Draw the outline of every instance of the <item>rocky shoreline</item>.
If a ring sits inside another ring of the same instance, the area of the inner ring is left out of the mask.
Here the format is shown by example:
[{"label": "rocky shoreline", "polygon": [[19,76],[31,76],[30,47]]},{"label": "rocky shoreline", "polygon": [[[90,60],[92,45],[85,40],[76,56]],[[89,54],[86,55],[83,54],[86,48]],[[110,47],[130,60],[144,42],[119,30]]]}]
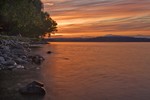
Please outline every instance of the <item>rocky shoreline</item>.
[{"label": "rocky shoreline", "polygon": [[26,41],[21,40],[17,37],[13,37],[12,39],[12,37],[8,39],[1,39],[0,42],[0,70],[6,70],[23,69],[27,69],[26,66],[26,65],[31,64],[41,64],[44,59],[42,56],[38,55],[34,55],[31,53],[30,42],[25,40]]},{"label": "rocky shoreline", "polygon": [[[2,39],[0,35],[0,81],[1,79],[0,86],[0,99],[5,100],[9,99],[16,100],[21,98],[23,100],[25,99],[24,96],[21,96],[20,93],[22,94],[24,92],[20,91],[22,92],[18,91],[23,88],[24,90],[29,88],[30,91],[25,91],[25,93],[34,94],[40,95],[39,94],[43,88],[36,85],[32,85],[30,83],[34,82],[35,84],[35,80],[40,81],[41,81],[40,77],[40,70],[38,70],[41,64],[45,59],[40,55],[39,54],[35,54],[31,47],[31,41],[27,39],[18,37],[9,37],[7,36],[3,38]],[[26,84],[30,84],[30,85],[26,85]],[[44,89],[43,91],[45,92]],[[29,99],[28,96],[27,98]],[[31,96],[30,98],[32,98]]]}]

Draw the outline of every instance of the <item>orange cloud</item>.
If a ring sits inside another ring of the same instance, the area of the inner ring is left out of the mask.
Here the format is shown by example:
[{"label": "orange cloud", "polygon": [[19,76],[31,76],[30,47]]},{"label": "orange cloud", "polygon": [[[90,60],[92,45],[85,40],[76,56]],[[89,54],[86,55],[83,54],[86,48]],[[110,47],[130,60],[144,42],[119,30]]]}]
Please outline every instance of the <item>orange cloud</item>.
[{"label": "orange cloud", "polygon": [[[148,0],[94,0],[90,1],[84,0],[43,0],[43,1],[45,5],[45,10],[49,12],[54,20],[56,20],[58,24],[58,33],[63,35],[64,34],[69,34],[73,36],[84,36],[96,36],[108,34],[118,34],[133,35],[137,34],[150,35],[150,9],[149,4],[150,6],[150,1]],[[49,4],[54,4],[52,5],[47,5]]]}]

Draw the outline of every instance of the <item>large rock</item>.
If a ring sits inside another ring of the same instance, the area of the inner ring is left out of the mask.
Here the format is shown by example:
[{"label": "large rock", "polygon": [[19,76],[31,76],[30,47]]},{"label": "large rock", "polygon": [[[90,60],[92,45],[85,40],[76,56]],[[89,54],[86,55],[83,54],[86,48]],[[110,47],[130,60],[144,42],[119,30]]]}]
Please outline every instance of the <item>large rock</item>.
[{"label": "large rock", "polygon": [[45,95],[46,93],[44,88],[43,87],[44,85],[39,82],[35,81],[31,82],[33,83],[30,83],[24,87],[20,88],[19,91],[21,94],[26,95]]}]

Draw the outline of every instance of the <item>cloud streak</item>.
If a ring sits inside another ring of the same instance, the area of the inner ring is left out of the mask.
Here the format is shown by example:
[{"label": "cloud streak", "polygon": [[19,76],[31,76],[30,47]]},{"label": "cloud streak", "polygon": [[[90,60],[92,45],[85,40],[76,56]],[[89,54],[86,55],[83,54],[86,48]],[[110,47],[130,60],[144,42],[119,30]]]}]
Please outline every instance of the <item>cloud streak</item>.
[{"label": "cloud streak", "polygon": [[137,34],[150,35],[150,0],[42,0],[44,3],[44,9],[50,13],[53,19],[57,21],[58,23],[58,29],[59,34],[69,34],[75,36],[75,35],[80,36],[98,36],[108,34],[133,35]]}]

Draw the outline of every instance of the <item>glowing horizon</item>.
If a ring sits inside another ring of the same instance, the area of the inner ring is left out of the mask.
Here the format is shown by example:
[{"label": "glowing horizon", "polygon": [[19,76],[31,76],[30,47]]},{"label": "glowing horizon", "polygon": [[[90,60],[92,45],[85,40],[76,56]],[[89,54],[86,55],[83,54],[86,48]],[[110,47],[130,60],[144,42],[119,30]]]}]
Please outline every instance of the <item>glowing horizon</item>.
[{"label": "glowing horizon", "polygon": [[110,34],[119,35],[135,35],[139,34],[144,35],[150,35],[150,1],[148,0],[97,0],[93,0],[91,1],[85,0],[42,0],[44,4],[44,10],[50,13],[51,17],[58,23],[58,33],[55,34],[62,37],[73,36],[71,37],[88,36],[98,36]]}]

